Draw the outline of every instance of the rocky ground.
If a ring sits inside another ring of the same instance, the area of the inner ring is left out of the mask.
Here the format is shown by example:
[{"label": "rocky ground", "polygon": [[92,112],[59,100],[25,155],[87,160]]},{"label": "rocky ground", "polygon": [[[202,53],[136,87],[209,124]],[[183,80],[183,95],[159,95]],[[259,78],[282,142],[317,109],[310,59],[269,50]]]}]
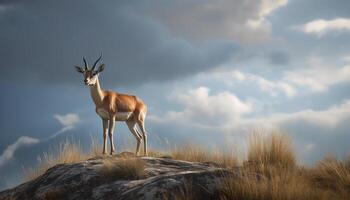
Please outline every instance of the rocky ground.
[{"label": "rocky ground", "polygon": [[[0,192],[0,199],[16,199],[20,200],[31,199],[73,199],[77,200],[100,199],[116,199],[120,200],[125,199],[190,199],[191,197],[195,199],[217,199],[216,190],[219,186],[224,174],[229,172],[212,163],[201,163],[176,160],[168,158],[141,157],[145,164],[145,176],[138,179],[108,179],[99,172],[103,164],[103,157],[91,159],[81,162],[70,164],[60,164],[53,167],[48,170],[42,175],[36,179],[22,184],[14,188]],[[116,155],[109,159],[120,159],[120,155]],[[233,173],[231,169],[230,173]]]}]

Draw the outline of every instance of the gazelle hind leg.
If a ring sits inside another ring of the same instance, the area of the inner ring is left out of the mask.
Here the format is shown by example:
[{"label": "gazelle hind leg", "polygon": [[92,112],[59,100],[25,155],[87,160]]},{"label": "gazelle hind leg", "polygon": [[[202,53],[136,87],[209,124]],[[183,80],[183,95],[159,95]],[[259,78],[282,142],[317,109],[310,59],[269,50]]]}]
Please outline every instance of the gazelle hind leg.
[{"label": "gazelle hind leg", "polygon": [[135,128],[136,122],[134,121],[126,121],[128,127],[131,133],[135,136],[137,143],[135,154],[135,156],[137,156],[139,152],[140,146],[141,141],[142,139],[141,135],[137,132],[136,127]]},{"label": "gazelle hind leg", "polygon": [[147,135],[144,124],[144,121],[139,121],[137,122],[142,133],[143,143],[144,141],[144,156],[147,156]]}]

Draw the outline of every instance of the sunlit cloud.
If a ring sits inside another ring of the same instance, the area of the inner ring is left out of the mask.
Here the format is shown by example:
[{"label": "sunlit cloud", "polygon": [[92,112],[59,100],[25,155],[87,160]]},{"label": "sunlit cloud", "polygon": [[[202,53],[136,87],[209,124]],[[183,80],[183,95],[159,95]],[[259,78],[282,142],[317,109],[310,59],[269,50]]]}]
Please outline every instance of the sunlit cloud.
[{"label": "sunlit cloud", "polygon": [[319,110],[307,109],[295,112],[289,113],[275,113],[269,116],[262,118],[248,119],[249,123],[262,124],[269,124],[273,125],[277,127],[282,127],[286,125],[294,123],[297,124],[302,124],[304,123],[316,126],[317,127],[334,128],[345,120],[350,118],[350,99],[338,105],[333,105],[323,110]]},{"label": "sunlit cloud", "polygon": [[227,91],[215,94],[211,94],[209,88],[204,87],[200,87],[195,89],[187,91],[184,93],[175,95],[172,99],[184,107],[182,111],[169,111],[163,116],[159,117],[155,116],[151,116],[151,120],[161,122],[176,121],[180,122],[184,121],[186,122],[190,122],[194,124],[203,124],[212,125],[210,124],[222,125],[229,121],[237,120],[246,114],[251,112],[253,108],[252,103],[247,101],[243,101],[233,94]]},{"label": "sunlit cloud", "polygon": [[306,69],[299,69],[291,71],[287,71],[284,73],[283,80],[297,86],[305,87],[309,89],[314,92],[324,92],[328,90],[331,86],[342,83],[350,82],[350,65],[346,65],[342,67],[313,66]]},{"label": "sunlit cloud", "polygon": [[206,75],[200,78],[208,80],[214,80],[225,83],[229,86],[233,86],[242,83],[248,83],[256,86],[262,91],[267,93],[273,97],[277,97],[280,93],[284,95],[289,98],[292,98],[296,96],[298,92],[296,88],[291,84],[283,80],[270,80],[262,76],[256,74],[243,72],[239,70],[231,70],[225,71],[218,71],[204,74]]},{"label": "sunlit cloud", "polygon": [[75,125],[76,124],[80,121],[79,115],[74,113],[67,113],[69,114],[61,115],[57,114],[55,115],[54,116],[55,119],[64,126],[66,127],[70,127]]},{"label": "sunlit cloud", "polygon": [[337,19],[327,20],[319,19],[312,21],[309,22],[301,26],[300,26],[299,30],[300,28],[304,33],[316,35],[316,36],[320,37],[333,32],[338,32],[336,33],[343,32],[350,32],[350,19],[346,18],[335,18]]}]

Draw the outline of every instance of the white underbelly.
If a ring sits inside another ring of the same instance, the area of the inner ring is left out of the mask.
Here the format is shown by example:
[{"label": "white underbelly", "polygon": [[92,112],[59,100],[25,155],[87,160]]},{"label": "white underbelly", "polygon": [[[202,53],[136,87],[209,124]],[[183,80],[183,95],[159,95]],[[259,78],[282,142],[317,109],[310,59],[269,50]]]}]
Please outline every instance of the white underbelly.
[{"label": "white underbelly", "polygon": [[132,116],[132,112],[118,112],[117,111],[115,120],[118,121],[123,121],[127,120]]},{"label": "white underbelly", "polygon": [[[115,116],[115,121],[125,121],[129,119],[129,118],[133,116],[131,115],[134,113],[130,112],[117,112]],[[108,111],[107,111],[104,109],[97,109],[97,113],[100,117],[104,119],[108,119],[110,118],[109,115]]]}]

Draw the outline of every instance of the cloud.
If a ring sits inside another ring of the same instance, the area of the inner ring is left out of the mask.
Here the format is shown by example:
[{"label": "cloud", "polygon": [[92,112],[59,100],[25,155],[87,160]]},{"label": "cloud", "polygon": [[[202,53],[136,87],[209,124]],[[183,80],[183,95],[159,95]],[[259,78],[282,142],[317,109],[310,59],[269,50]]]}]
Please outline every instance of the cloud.
[{"label": "cloud", "polygon": [[80,118],[78,114],[74,113],[67,113],[69,114],[61,115],[58,114],[54,115],[54,117],[57,121],[58,120],[59,123],[66,127],[74,126],[76,124],[80,121]]},{"label": "cloud", "polygon": [[196,41],[204,41],[221,39],[232,40],[237,42],[250,43],[260,42],[269,38],[270,28],[270,23],[265,18],[275,10],[287,4],[288,0],[238,0],[234,1],[230,0],[206,1],[201,1],[191,0],[189,1],[157,1],[157,4],[147,5],[142,8],[145,13],[166,26],[170,32],[177,36]]},{"label": "cloud", "polygon": [[242,116],[252,111],[253,105],[249,102],[245,102],[241,100],[233,94],[229,92],[223,92],[215,94],[210,94],[210,90],[205,87],[200,87],[194,90],[190,90],[182,94],[176,94],[171,99],[185,107],[182,111],[168,111],[165,115],[161,117],[151,116],[152,120],[160,122],[165,121],[181,121],[188,122],[199,125],[210,125],[214,124],[218,125],[222,125],[229,121],[238,120]]},{"label": "cloud", "polygon": [[314,92],[323,92],[328,90],[332,86],[337,84],[342,83],[350,82],[350,65],[346,65],[342,67],[334,67],[322,66],[318,65],[316,66],[312,66],[306,69],[298,69],[291,71],[287,71],[284,73],[283,80],[297,86],[307,87]]},{"label": "cloud", "polygon": [[301,127],[303,123],[313,125],[316,127],[330,128],[334,128],[341,123],[350,118],[350,99],[338,105],[334,105],[324,110],[316,110],[308,109],[296,112],[290,113],[275,113],[269,116],[263,118],[249,119],[249,123],[258,124],[267,124],[270,126],[276,126],[281,127],[292,124],[299,124]]},{"label": "cloud", "polygon": [[[350,100],[346,100],[338,105],[332,105],[327,108],[318,110],[310,109],[303,109],[299,111],[286,113],[284,112],[275,112],[268,114],[259,113],[255,112],[256,107],[259,103],[259,100],[250,99],[249,101],[243,101],[230,92],[226,91],[212,94],[209,88],[205,87],[201,87],[184,92],[174,91],[169,100],[173,102],[177,103],[181,106],[179,110],[170,110],[158,116],[154,115],[148,117],[155,123],[172,123],[186,125],[190,125],[194,127],[221,132],[227,133],[244,130],[248,130],[254,127],[264,127],[270,129],[279,128],[283,128],[291,126],[306,127],[308,126],[320,128],[334,129],[345,121],[350,119]],[[238,71],[234,71],[233,75],[244,81],[249,76],[239,73]]]},{"label": "cloud", "polygon": [[273,96],[277,96],[278,92],[280,92],[284,93],[284,95],[290,98],[294,97],[295,96],[297,92],[295,88],[289,84],[285,82],[279,81],[273,81],[269,80],[257,75],[251,74],[247,73],[249,74],[246,74],[248,80],[252,82],[257,84],[260,88],[262,90],[270,93],[272,97]]},{"label": "cloud", "polygon": [[[227,85],[232,86],[242,83],[248,83],[257,85],[261,90],[267,92],[273,97],[278,96],[280,92],[289,98],[297,97],[295,96],[301,91],[307,89],[312,92],[319,93],[328,91],[330,87],[338,84],[350,82],[350,64],[346,64],[341,67],[332,66],[322,63],[321,59],[313,58],[309,61],[309,66],[301,69],[299,68],[296,69],[283,71],[277,80],[271,80],[259,75],[251,73],[243,72],[239,70],[217,70],[206,73],[202,76],[202,79],[209,80],[215,80],[226,83]],[[342,60],[348,63],[349,57],[343,57]]]},{"label": "cloud", "polygon": [[316,35],[320,37],[333,32],[342,32],[346,31],[349,32],[350,30],[350,19],[346,18],[335,18],[337,19],[327,20],[320,19],[312,21],[311,21],[301,26],[301,30],[306,33]]},{"label": "cloud", "polygon": [[212,72],[210,75],[206,74],[206,79],[214,79],[218,81],[223,82],[230,86],[236,85],[237,83],[248,82],[251,84],[255,84],[256,85],[263,91],[269,93],[272,97],[278,96],[279,93],[283,93],[286,97],[291,98],[295,97],[297,93],[297,92],[296,88],[292,85],[284,81],[277,81],[269,80],[261,76],[254,74],[250,73],[246,73],[238,70],[223,70],[225,71],[220,71]]},{"label": "cloud", "polygon": [[[283,71],[277,80],[271,80],[259,75],[251,73],[243,72],[239,70],[217,70],[203,74],[202,79],[209,80],[214,80],[226,83],[227,85],[232,86],[242,83],[248,83],[256,85],[263,91],[268,92],[271,96],[276,97],[281,93],[290,98],[294,98],[301,91],[305,91],[305,88],[312,92],[319,93],[328,91],[330,87],[338,84],[350,82],[350,65],[346,63],[343,67],[330,66],[323,63],[318,58],[312,58],[309,63],[310,66],[300,69],[289,70]],[[343,60],[348,63],[346,56]]]},{"label": "cloud", "polygon": [[49,137],[44,140],[48,140],[56,137],[61,134],[66,132],[74,128],[75,125],[81,121],[79,115],[75,113],[69,113],[64,115],[60,115],[58,114],[54,115],[54,117],[63,127],[59,130],[53,134]]},{"label": "cloud", "polygon": [[288,0],[263,0],[260,2],[260,6],[258,12],[258,18],[254,19],[249,19],[246,24],[252,28],[255,29],[270,29],[270,22],[265,18],[269,15],[275,10],[288,4]]},{"label": "cloud", "polygon": [[[74,85],[83,85],[83,77],[74,70],[73,65],[82,63],[82,56],[86,57],[91,65],[102,50],[103,54],[103,61],[106,65],[104,72],[100,75],[102,84],[123,86],[138,85],[146,82],[157,81],[166,81],[184,77],[214,68],[231,58],[239,52],[240,48],[236,43],[225,41],[217,41],[197,46],[188,41],[175,37],[167,32],[162,25],[141,13],[137,8],[145,5],[140,1],[109,1],[103,4],[94,0],[81,0],[73,1],[67,0],[57,1],[38,0],[30,2],[24,1],[13,3],[6,1],[6,6],[12,6],[0,19],[0,27],[6,27],[6,31],[0,32],[0,53],[3,57],[0,77],[1,81],[15,82],[19,84]],[[157,1],[147,4],[156,8]]]},{"label": "cloud", "polygon": [[261,17],[265,17],[269,15],[275,10],[283,6],[286,6],[288,2],[288,0],[262,0],[261,3],[259,15]]},{"label": "cloud", "polygon": [[23,146],[28,146],[33,145],[39,143],[40,140],[38,139],[26,136],[21,136],[21,137],[17,139],[14,143],[6,147],[6,148],[3,152],[0,157],[0,167],[6,163],[13,158],[14,154],[18,148],[22,147]]},{"label": "cloud", "polygon": [[25,146],[29,146],[33,145],[52,139],[65,132],[72,129],[79,121],[80,123],[80,118],[78,114],[73,113],[69,113],[65,115],[54,115],[54,117],[59,123],[63,125],[63,128],[46,138],[42,139],[35,138],[26,136],[22,136],[17,139],[13,144],[7,146],[6,148],[0,156],[0,167],[5,164],[14,157],[14,154],[18,148]]},{"label": "cloud", "polygon": [[[222,126],[213,126],[201,127],[213,131],[224,133],[246,133],[252,130],[252,128],[261,128],[267,130],[286,130],[291,131],[292,134],[306,134],[319,135],[320,133],[325,134],[342,134],[342,131],[335,131],[350,120],[350,100],[347,100],[342,103],[338,105],[333,105],[325,109],[321,110],[306,109],[295,112],[288,113],[278,112],[270,114],[263,115],[250,117],[244,117],[234,123],[227,122]],[[301,138],[295,138],[298,140]],[[323,131],[316,131],[321,130]]]},{"label": "cloud", "polygon": [[307,62],[307,66],[302,68],[288,69],[275,74],[275,77],[270,78],[257,74],[236,69],[232,70],[232,66],[227,66],[199,74],[197,78],[203,81],[215,81],[224,83],[229,86],[235,86],[240,84],[245,87],[257,86],[260,90],[268,93],[271,97],[276,97],[282,94],[288,98],[295,98],[300,93],[310,92],[315,93],[328,92],[330,87],[340,84],[350,83],[350,71],[349,56],[344,56],[340,59],[346,63],[341,66],[337,66],[333,64],[324,63],[322,59],[315,57],[310,58]]}]

